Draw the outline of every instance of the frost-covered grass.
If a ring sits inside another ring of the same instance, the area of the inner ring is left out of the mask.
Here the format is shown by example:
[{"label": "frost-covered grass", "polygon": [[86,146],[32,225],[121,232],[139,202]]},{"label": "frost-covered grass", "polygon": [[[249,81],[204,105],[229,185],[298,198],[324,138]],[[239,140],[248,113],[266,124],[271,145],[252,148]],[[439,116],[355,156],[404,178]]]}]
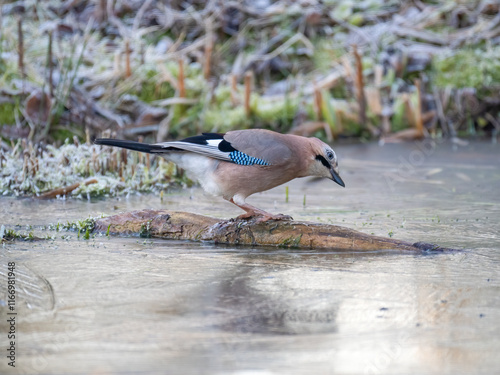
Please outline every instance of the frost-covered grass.
[{"label": "frost-covered grass", "polygon": [[[82,144],[78,145],[67,143],[58,148],[49,145],[42,148],[29,145],[24,148],[20,141],[11,152],[0,151],[0,194],[4,195],[29,196],[38,196],[45,192],[79,183],[79,187],[72,191],[69,195],[81,198],[100,196],[114,196],[138,192],[159,192],[173,185],[186,184],[191,183],[177,170],[176,166],[160,158],[147,155],[141,155],[135,152],[126,152],[116,149],[94,145]],[[86,185],[84,182],[94,179],[98,182]]]}]

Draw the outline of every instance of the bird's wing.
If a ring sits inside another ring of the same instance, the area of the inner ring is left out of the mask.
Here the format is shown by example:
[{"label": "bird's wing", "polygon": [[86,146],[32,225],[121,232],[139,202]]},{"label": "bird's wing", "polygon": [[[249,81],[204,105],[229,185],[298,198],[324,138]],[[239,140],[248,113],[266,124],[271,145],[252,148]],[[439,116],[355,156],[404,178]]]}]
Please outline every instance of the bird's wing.
[{"label": "bird's wing", "polygon": [[264,166],[278,164],[289,159],[292,153],[290,149],[280,134],[265,130],[254,129],[250,130],[232,131],[225,134],[207,133],[197,136],[191,137],[178,141],[159,143],[153,146],[160,146],[167,150],[174,148],[192,152],[241,165],[260,165]]},{"label": "bird's wing", "polygon": [[187,151],[211,157],[217,159],[231,162],[230,153],[219,149],[219,145],[224,139],[223,134],[211,133],[203,133],[202,135],[194,136],[178,141],[164,142],[153,145],[162,147],[165,151],[174,149]]},{"label": "bird's wing", "polygon": [[266,161],[271,165],[277,165],[290,162],[293,156],[292,144],[289,141],[288,136],[268,130],[258,129],[231,131],[225,134],[224,139],[227,142],[235,149],[251,157],[258,158]]}]

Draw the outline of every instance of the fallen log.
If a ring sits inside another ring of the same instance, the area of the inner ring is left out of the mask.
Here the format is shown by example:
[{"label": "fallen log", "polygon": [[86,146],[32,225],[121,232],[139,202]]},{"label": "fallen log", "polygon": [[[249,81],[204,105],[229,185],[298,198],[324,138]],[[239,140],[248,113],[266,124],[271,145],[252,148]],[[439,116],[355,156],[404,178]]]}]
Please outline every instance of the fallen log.
[{"label": "fallen log", "polygon": [[385,238],[366,234],[347,228],[334,225],[293,221],[278,221],[258,222],[254,219],[248,220],[221,220],[211,217],[185,212],[145,209],[102,218],[96,220],[94,230],[114,234],[139,235],[146,237],[180,240],[207,241],[219,244],[283,247],[305,249],[335,249],[365,251],[388,250],[427,251],[441,251],[454,250],[422,242],[412,243],[390,238]]}]

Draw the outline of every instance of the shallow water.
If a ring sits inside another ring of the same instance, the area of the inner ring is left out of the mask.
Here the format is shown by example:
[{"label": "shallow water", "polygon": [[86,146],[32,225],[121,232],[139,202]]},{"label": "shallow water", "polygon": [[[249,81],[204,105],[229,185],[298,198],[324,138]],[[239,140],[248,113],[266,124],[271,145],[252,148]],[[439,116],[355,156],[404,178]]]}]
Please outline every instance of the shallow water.
[{"label": "shallow water", "polygon": [[451,145],[426,143],[418,145],[356,145],[336,147],[346,190],[326,180],[299,179],[289,184],[289,202],[285,203],[285,186],[251,197],[249,202],[270,211],[291,214],[295,219],[339,224],[369,233],[411,241],[424,241],[465,250],[451,253],[425,254],[389,251],[371,252],[309,251],[225,246],[197,243],[98,236],[89,240],[78,239],[75,233],[42,231],[40,225],[145,208],[161,208],[195,212],[226,218],[240,214],[240,210],[195,188],[166,195],[163,201],[151,195],[88,202],[76,199],[49,201],[0,197],[0,225],[20,230],[31,224],[37,234],[57,236],[54,241],[18,242],[0,247],[0,341],[3,353],[7,347],[6,263],[16,263],[16,369],[9,367],[4,354],[0,358],[0,373],[101,374],[127,373],[210,374],[424,374],[496,373],[500,367],[500,146],[478,142],[455,150]]}]

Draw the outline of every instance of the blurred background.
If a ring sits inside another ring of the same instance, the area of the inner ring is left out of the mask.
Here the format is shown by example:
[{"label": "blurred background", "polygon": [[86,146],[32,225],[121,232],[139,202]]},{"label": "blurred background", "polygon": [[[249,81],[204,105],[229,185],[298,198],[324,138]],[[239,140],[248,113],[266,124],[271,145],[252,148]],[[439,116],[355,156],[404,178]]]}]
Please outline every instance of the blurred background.
[{"label": "blurred background", "polygon": [[[463,1],[328,0],[274,1],[173,1],[101,0],[27,1],[4,1],[0,9],[0,140],[2,177],[13,181],[0,187],[2,193],[35,194],[60,185],[63,181],[36,181],[44,166],[54,157],[58,164],[69,164],[72,171],[66,173],[83,178],[120,170],[120,177],[137,172],[127,170],[127,154],[107,149],[103,155],[89,147],[93,138],[103,136],[158,142],[186,137],[201,132],[224,132],[234,129],[258,127],[321,138],[328,142],[377,140],[382,143],[429,139],[450,139],[457,144],[464,144],[460,137],[496,140],[500,124],[500,25],[499,2],[491,0]],[[182,173],[172,168],[161,173],[182,182]],[[34,184],[11,178],[22,172],[34,178]],[[78,159],[93,158],[91,165],[74,166]],[[158,160],[134,160],[157,168]],[[69,143],[77,146],[77,151],[57,148]]]}]

